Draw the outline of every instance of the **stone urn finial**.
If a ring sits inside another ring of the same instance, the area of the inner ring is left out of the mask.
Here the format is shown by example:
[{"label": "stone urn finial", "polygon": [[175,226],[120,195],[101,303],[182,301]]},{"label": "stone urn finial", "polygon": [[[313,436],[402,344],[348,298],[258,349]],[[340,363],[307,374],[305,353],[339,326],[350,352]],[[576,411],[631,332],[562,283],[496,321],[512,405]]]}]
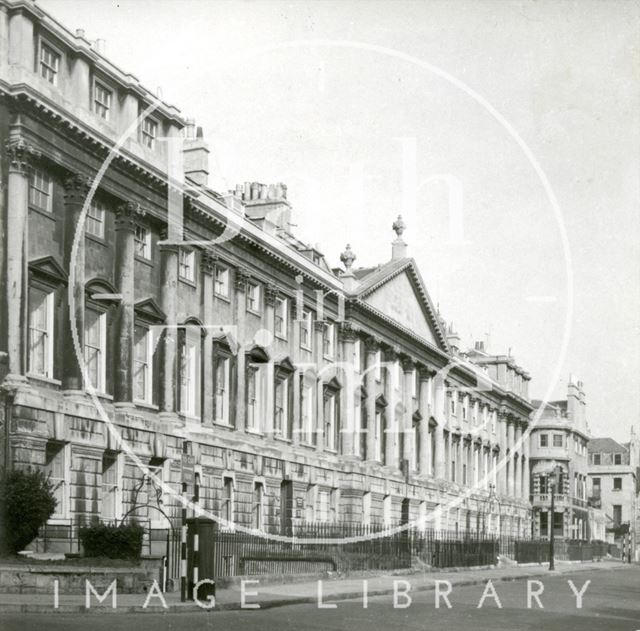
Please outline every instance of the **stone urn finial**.
[{"label": "stone urn finial", "polygon": [[355,253],[352,250],[350,244],[347,244],[344,252],[340,256],[340,260],[343,264],[347,273],[351,273],[351,268],[356,257]]},{"label": "stone urn finial", "polygon": [[392,224],[392,228],[396,234],[398,239],[401,239],[403,233],[407,227],[403,220],[401,215],[398,215],[397,220]]}]

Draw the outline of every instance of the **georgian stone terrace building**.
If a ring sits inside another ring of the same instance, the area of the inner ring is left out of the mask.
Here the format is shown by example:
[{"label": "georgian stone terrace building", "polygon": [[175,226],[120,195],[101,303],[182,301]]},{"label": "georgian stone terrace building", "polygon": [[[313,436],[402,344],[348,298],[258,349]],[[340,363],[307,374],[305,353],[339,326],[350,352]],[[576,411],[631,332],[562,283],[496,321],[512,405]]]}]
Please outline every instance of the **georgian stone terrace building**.
[{"label": "georgian stone terrace building", "polygon": [[[1,264],[2,318],[0,324],[3,460],[10,467],[43,467],[55,481],[59,507],[52,520],[63,538],[73,537],[78,525],[95,519],[116,520],[133,508],[134,492],[146,471],[165,484],[163,506],[176,519],[180,505],[167,489],[181,490],[187,455],[192,457],[201,486],[200,502],[210,512],[237,524],[280,532],[305,521],[399,524],[416,518],[437,528],[529,532],[528,448],[521,440],[532,408],[527,395],[528,375],[507,356],[490,356],[480,347],[465,355],[451,326],[446,330],[403,239],[404,224],[397,220],[391,258],[372,269],[357,269],[349,247],[343,254],[344,271],[330,269],[322,254],[290,234],[291,209],[285,185],[245,184],[225,195],[207,188],[207,149],[201,137],[174,107],[158,101],[135,77],[116,68],[82,32],[70,33],[30,0],[0,0],[0,138],[5,148],[0,165]],[[180,139],[187,185],[167,174],[168,152],[176,145],[162,138]],[[160,513],[142,506],[136,514],[158,528],[167,527]],[[136,502],[147,504],[144,484]]]}]

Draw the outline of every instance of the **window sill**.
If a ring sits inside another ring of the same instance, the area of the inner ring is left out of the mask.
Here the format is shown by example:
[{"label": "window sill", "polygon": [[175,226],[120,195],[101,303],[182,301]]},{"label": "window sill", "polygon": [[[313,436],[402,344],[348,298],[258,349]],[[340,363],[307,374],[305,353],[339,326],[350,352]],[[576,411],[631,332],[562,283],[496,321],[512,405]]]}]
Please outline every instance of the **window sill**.
[{"label": "window sill", "polygon": [[334,356],[332,355],[323,354],[323,359],[330,362],[334,362],[335,360]]},{"label": "window sill", "polygon": [[274,440],[279,441],[285,443],[291,444],[292,442],[291,438],[283,437],[285,436],[275,435],[274,433],[273,438]]},{"label": "window sill", "polygon": [[36,206],[29,203],[28,209],[37,213],[53,221],[56,221],[56,217],[53,212],[53,210],[47,210]]},{"label": "window sill", "polygon": [[134,256],[135,261],[150,267],[153,267],[153,263],[152,259],[146,258],[142,256],[138,255]]},{"label": "window sill", "polygon": [[217,427],[226,428],[231,430],[235,429],[233,425],[229,422],[221,420],[213,420],[213,425]]},{"label": "window sill", "polygon": [[259,311],[247,308],[246,311],[249,315],[256,316],[254,317],[261,318],[262,316],[263,315]]},{"label": "window sill", "polygon": [[106,248],[108,244],[105,238],[89,233],[88,234],[85,230],[85,239],[91,241],[92,241]]},{"label": "window sill", "polygon": [[246,433],[249,434],[257,436],[263,436],[263,432],[259,430],[251,428],[246,428]]},{"label": "window sill", "polygon": [[224,295],[214,292],[214,297],[225,302],[230,304],[231,302],[229,295]]},{"label": "window sill", "polygon": [[307,352],[311,353],[312,351],[311,347],[307,345],[305,345],[301,343],[300,346],[301,349]]},{"label": "window sill", "polygon": [[136,407],[138,407],[154,411],[158,411],[160,406],[141,400],[134,399],[134,403]]},{"label": "window sill", "polygon": [[274,334],[276,339],[278,339],[282,341],[288,341],[288,338],[286,334],[277,333],[277,332]]},{"label": "window sill", "polygon": [[178,281],[183,284],[188,286],[194,289],[196,289],[196,285],[195,281],[189,279],[181,276],[178,276]]},{"label": "window sill", "polygon": [[46,384],[56,386],[61,386],[61,381],[57,379],[50,377],[33,373],[27,373],[26,376],[29,380],[37,381]]}]

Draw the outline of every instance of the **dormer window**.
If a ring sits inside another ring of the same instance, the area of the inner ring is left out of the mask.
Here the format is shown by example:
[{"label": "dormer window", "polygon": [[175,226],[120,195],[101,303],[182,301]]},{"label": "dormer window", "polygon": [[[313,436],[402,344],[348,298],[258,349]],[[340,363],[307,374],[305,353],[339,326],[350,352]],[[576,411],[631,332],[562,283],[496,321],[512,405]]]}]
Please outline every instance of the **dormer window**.
[{"label": "dormer window", "polygon": [[57,85],[58,79],[60,60],[61,55],[50,46],[42,41],[40,48],[40,73],[43,78],[53,85]]},{"label": "dormer window", "polygon": [[622,454],[618,453],[617,453],[615,454],[614,455],[614,465],[621,465],[622,463]]},{"label": "dormer window", "polygon": [[141,136],[142,144],[150,149],[154,149],[158,130],[158,123],[151,119],[147,118],[142,121]]},{"label": "dormer window", "polygon": [[100,83],[96,81],[94,85],[94,110],[97,115],[103,119],[108,121],[110,117],[112,98],[112,91]]}]

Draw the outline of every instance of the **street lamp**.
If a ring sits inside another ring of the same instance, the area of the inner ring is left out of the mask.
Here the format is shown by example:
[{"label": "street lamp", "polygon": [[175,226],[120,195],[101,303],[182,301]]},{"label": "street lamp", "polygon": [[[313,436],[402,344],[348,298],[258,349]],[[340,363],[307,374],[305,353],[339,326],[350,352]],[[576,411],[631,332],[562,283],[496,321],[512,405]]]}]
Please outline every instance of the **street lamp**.
[{"label": "street lamp", "polygon": [[551,571],[555,570],[554,561],[554,546],[555,524],[555,493],[556,485],[559,480],[561,470],[556,465],[549,475],[549,479],[551,496],[550,534],[549,553],[549,570]]}]

